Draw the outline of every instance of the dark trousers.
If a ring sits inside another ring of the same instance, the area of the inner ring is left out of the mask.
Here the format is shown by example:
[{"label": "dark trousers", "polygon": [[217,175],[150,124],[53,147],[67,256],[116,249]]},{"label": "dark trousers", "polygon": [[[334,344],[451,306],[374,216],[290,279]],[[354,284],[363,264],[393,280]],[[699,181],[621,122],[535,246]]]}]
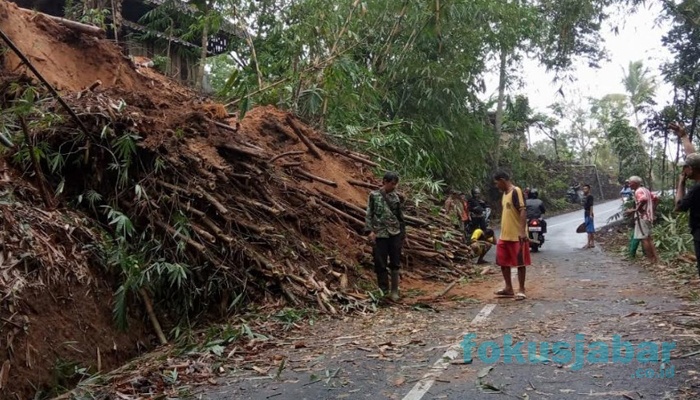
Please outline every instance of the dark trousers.
[{"label": "dark trousers", "polygon": [[[388,238],[377,238],[375,242],[373,254],[375,267],[375,272],[380,273],[386,272],[388,266],[392,270],[398,270],[400,267],[400,263],[402,244],[401,235],[396,235]],[[387,257],[390,263],[387,265]]]}]

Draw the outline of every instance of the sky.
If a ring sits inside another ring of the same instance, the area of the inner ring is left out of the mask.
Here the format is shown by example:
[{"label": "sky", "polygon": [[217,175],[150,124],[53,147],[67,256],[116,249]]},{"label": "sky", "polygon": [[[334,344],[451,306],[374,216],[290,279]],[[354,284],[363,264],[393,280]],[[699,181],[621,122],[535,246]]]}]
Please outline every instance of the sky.
[{"label": "sky", "polygon": [[[521,76],[524,86],[511,88],[509,95],[522,94],[527,96],[534,111],[546,112],[549,104],[561,101],[572,101],[586,104],[586,98],[590,97],[599,98],[610,93],[625,93],[622,81],[624,73],[630,61],[642,60],[644,64],[656,78],[658,84],[656,101],[660,107],[670,103],[673,95],[671,86],[663,82],[660,72],[660,65],[671,59],[671,55],[662,45],[661,38],[670,28],[668,21],[655,21],[661,13],[661,6],[656,2],[647,2],[654,3],[641,8],[633,15],[622,15],[616,11],[604,24],[601,33],[610,60],[602,62],[599,69],[592,69],[583,61],[576,61],[574,70],[577,80],[572,83],[566,82],[563,89],[566,99],[557,92],[562,83],[552,83],[555,74],[547,72],[533,60],[524,60],[521,69]],[[498,82],[498,71],[496,67],[493,72],[486,77],[487,96],[496,97]],[[613,26],[618,26],[618,34],[613,32]],[[540,138],[532,137],[533,141]]]}]

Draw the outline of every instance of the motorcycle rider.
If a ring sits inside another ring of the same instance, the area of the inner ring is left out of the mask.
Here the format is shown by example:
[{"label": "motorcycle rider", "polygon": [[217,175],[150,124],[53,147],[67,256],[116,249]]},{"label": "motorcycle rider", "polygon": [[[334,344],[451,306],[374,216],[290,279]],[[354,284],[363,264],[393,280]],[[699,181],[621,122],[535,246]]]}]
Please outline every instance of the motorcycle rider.
[{"label": "motorcycle rider", "polygon": [[629,184],[629,180],[626,180],[623,187],[620,192],[621,199],[623,203],[631,199],[633,194],[633,192]]},{"label": "motorcycle rider", "polygon": [[542,215],[546,212],[543,201],[538,198],[538,189],[533,188],[528,192],[528,197],[526,201],[526,214],[528,221],[532,219],[537,219],[541,221],[542,233],[546,233],[546,221],[542,219]]},{"label": "motorcycle rider", "polygon": [[468,201],[468,204],[470,212],[470,220],[469,227],[470,225],[469,236],[477,228],[483,231],[487,229],[486,213],[488,207],[485,201],[481,197],[481,192],[479,188],[473,188],[471,192],[471,197]]}]

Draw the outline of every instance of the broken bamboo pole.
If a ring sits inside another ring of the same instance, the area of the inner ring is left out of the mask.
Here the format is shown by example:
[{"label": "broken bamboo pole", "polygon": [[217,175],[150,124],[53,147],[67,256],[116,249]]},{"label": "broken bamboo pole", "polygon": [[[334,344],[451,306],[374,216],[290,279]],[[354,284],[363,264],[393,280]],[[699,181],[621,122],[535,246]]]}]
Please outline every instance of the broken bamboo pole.
[{"label": "broken bamboo pole", "polygon": [[343,155],[351,159],[372,167],[380,167],[380,165],[370,160],[364,158],[348,150],[337,147],[319,140],[315,140],[314,143],[316,146],[326,151],[327,151]]},{"label": "broken bamboo pole", "polygon": [[168,343],[166,338],[163,332],[157,317],[154,311],[152,302],[149,295],[142,286],[138,291],[144,303],[147,313],[159,340],[162,346]]},{"label": "broken bamboo pole", "polygon": [[228,143],[220,142],[215,146],[222,148],[235,152],[244,154],[250,156],[254,158],[266,158],[265,154],[251,147],[247,148],[233,144],[234,143]]},{"label": "broken bamboo pole", "polygon": [[364,222],[358,219],[331,205],[324,201],[319,199],[318,203],[337,214],[361,226],[363,226],[366,224]]},{"label": "broken bamboo pole", "polygon": [[90,35],[100,37],[104,37],[106,34],[105,30],[99,27],[92,25],[86,24],[71,20],[35,11],[33,13],[41,15],[48,18],[73,30]]},{"label": "broken bamboo pole", "polygon": [[451,291],[454,287],[459,281],[460,280],[456,280],[451,283],[441,292],[434,297],[434,299],[437,299],[444,296]]},{"label": "broken bamboo pole", "polygon": [[234,133],[238,133],[238,123],[236,127],[226,124],[216,121],[210,118],[206,118],[206,120],[220,128],[228,130]]},{"label": "broken bamboo pole", "polygon": [[292,117],[289,115],[287,115],[285,120],[299,138],[306,146],[313,155],[318,159],[323,160],[323,157],[317,147],[310,141],[296,124]]},{"label": "broken bamboo pole", "polygon": [[340,198],[333,194],[321,189],[315,189],[324,196],[342,205],[347,208],[351,209],[359,213],[364,217],[366,214],[366,210],[360,207],[350,203]]},{"label": "broken bamboo pole", "polygon": [[294,171],[305,177],[333,187],[337,187],[338,186],[336,182],[314,175],[300,168],[298,168],[294,170]]},{"label": "broken bamboo pole", "polygon": [[10,39],[1,28],[0,30],[0,36],[3,40],[15,53],[20,59],[30,70],[47,88],[52,95],[69,114],[74,121],[85,134],[89,136],[90,134],[87,128],[79,118],[75,112],[64,100],[58,93],[54,87],[44,78],[28,59]]},{"label": "broken bamboo pole", "polygon": [[347,179],[346,181],[350,184],[354,186],[357,186],[376,190],[377,189],[379,188],[379,185],[372,184],[352,179]]},{"label": "broken bamboo pole", "polygon": [[282,153],[274,156],[268,160],[268,163],[271,163],[280,158],[281,158],[293,155],[300,155],[305,153],[304,151],[300,151],[296,150],[298,151],[291,151]]}]

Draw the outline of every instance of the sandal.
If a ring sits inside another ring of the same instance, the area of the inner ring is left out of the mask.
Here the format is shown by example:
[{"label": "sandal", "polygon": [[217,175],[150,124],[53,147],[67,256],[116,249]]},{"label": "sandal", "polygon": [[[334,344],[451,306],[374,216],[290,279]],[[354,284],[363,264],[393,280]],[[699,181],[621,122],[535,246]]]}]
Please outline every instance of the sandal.
[{"label": "sandal", "polygon": [[524,292],[519,292],[515,294],[514,299],[517,300],[523,300],[527,299],[527,297]]},{"label": "sandal", "polygon": [[514,293],[513,292],[509,292],[504,289],[502,289],[495,292],[493,293],[497,296],[504,297],[513,297],[514,295]]}]

